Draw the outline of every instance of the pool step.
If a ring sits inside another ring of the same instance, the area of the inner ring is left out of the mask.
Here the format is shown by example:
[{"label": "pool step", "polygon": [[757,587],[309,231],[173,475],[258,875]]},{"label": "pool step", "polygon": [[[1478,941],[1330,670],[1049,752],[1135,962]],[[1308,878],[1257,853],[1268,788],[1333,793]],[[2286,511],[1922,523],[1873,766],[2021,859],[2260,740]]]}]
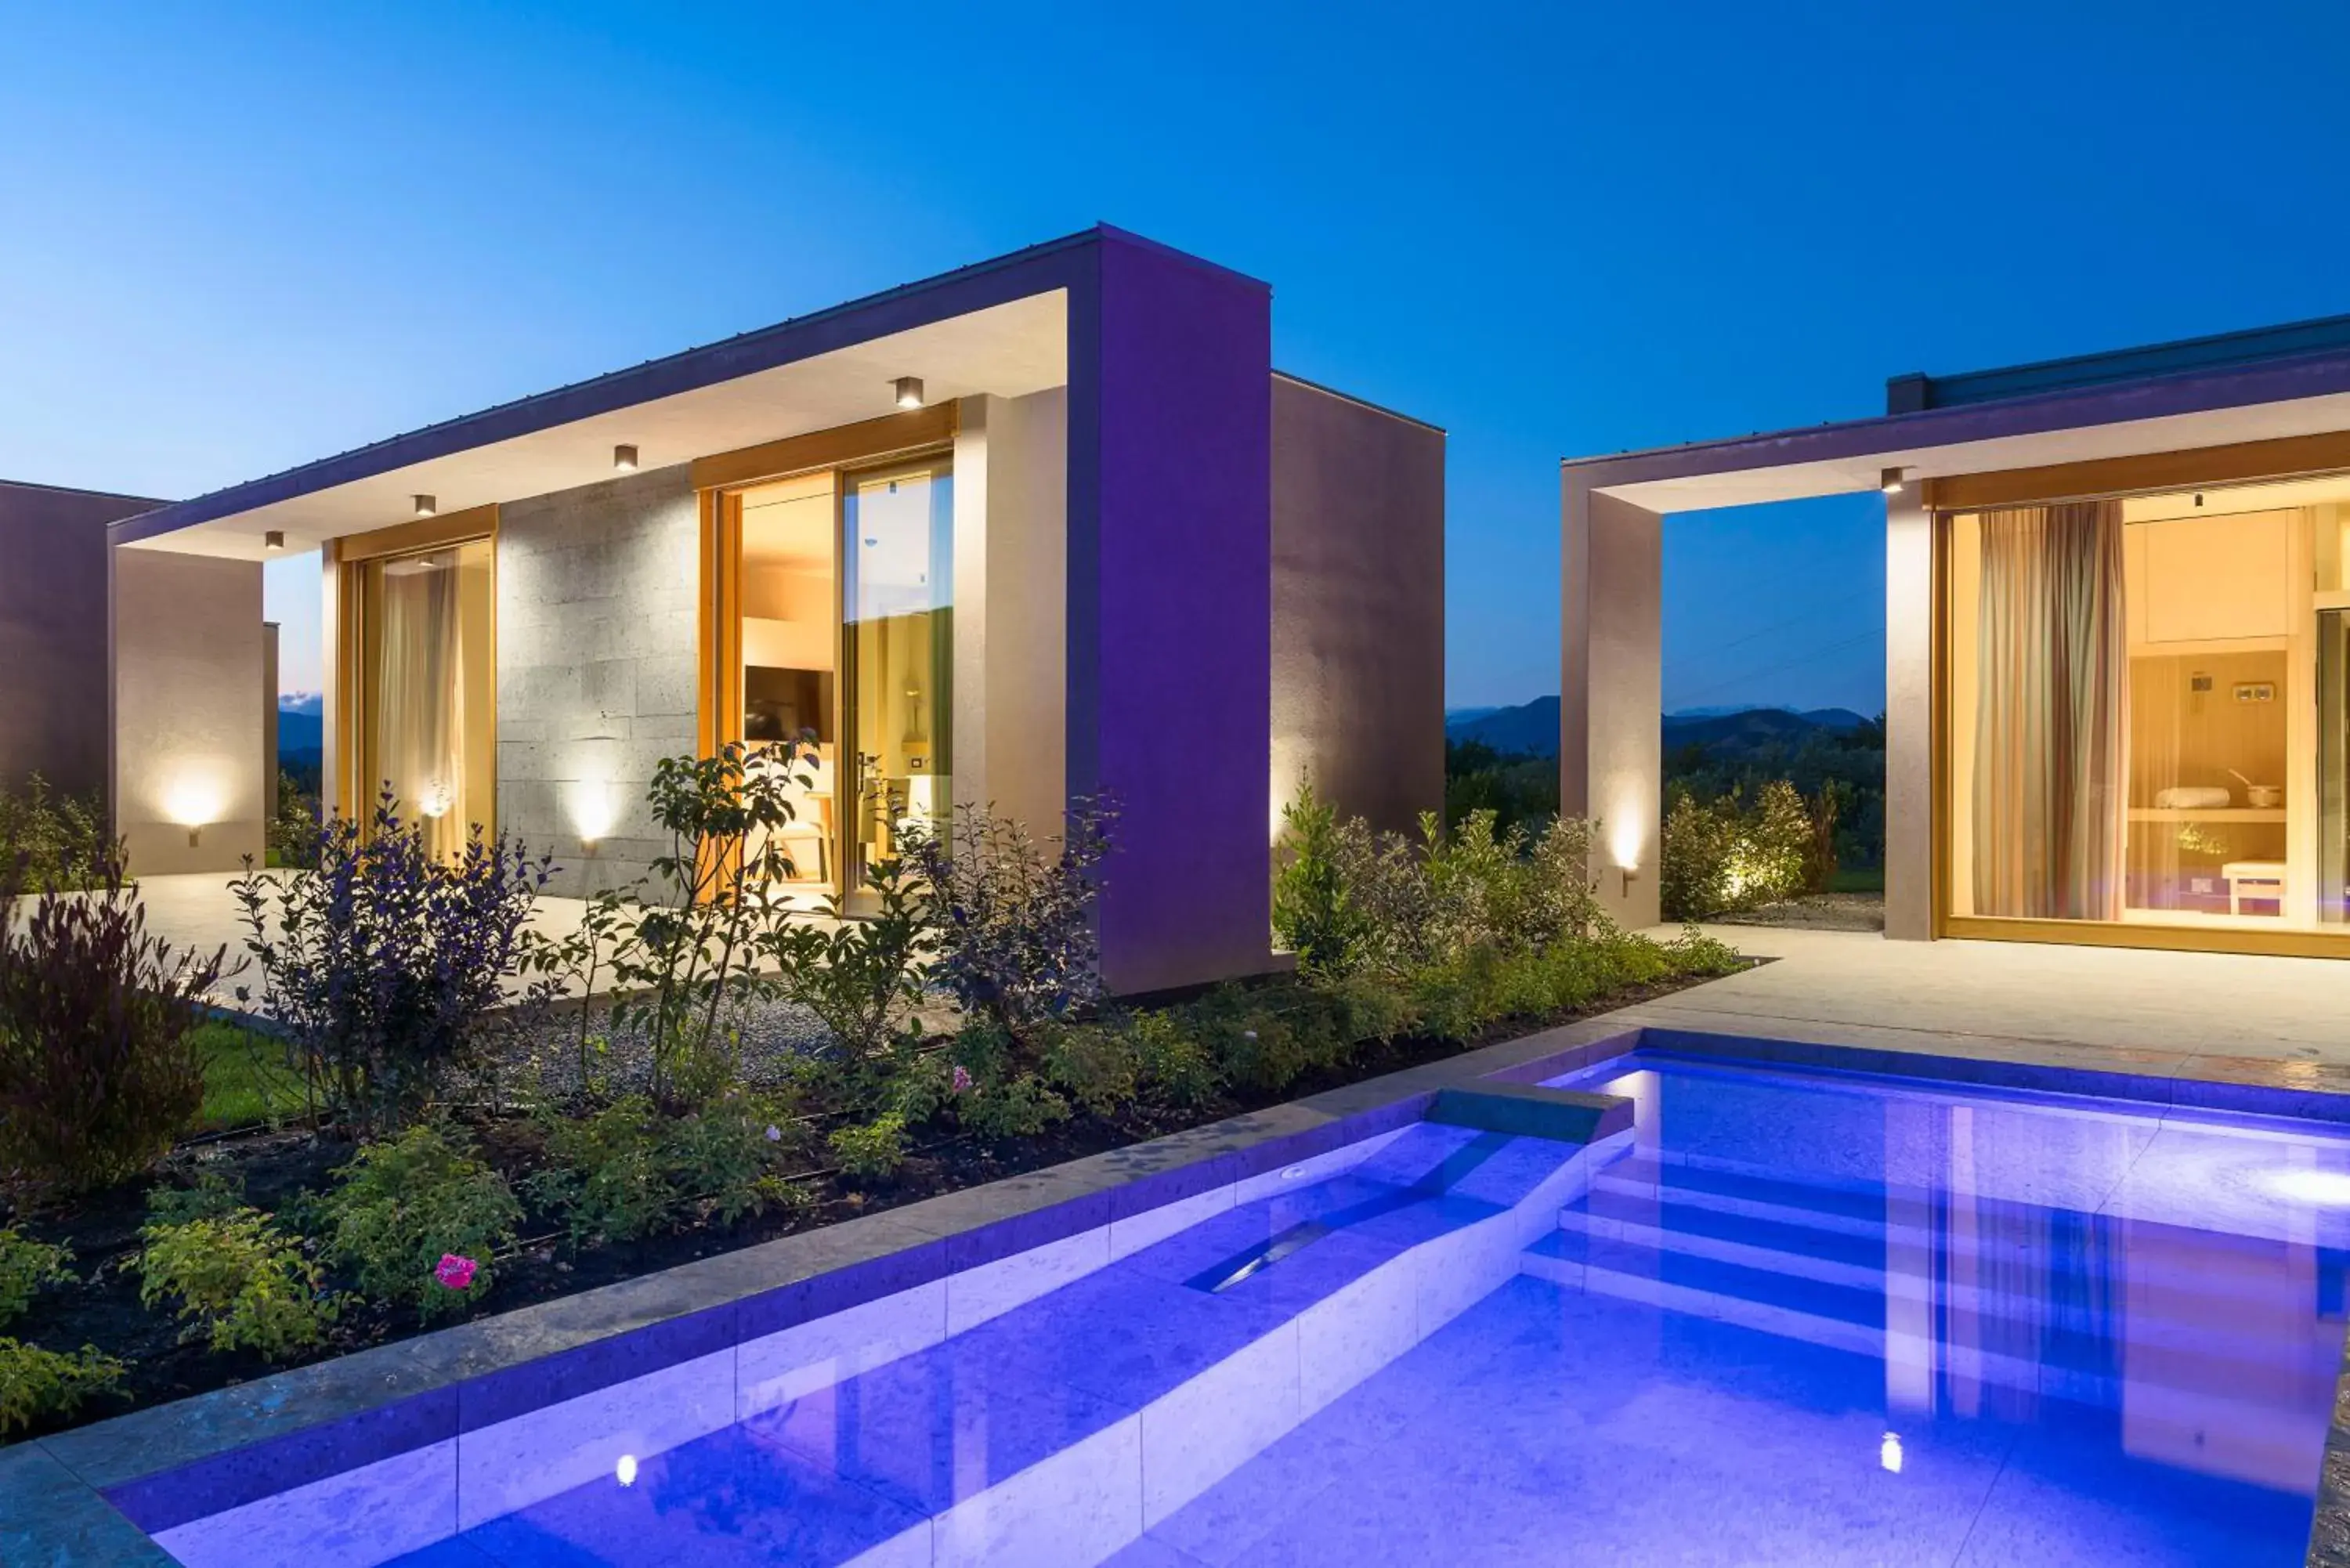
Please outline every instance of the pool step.
[{"label": "pool step", "polygon": [[2085,1231],[2055,1234],[2049,1211],[2012,1203],[1988,1207],[1979,1234],[1936,1233],[1922,1202],[1916,1225],[1888,1221],[1908,1207],[1898,1195],[1725,1173],[1620,1161],[1560,1213],[1560,1229],[1522,1254],[1521,1272],[1565,1286],[1872,1357],[1967,1369],[1982,1382],[2112,1406],[2130,1382],[2236,1403],[2289,1401],[2312,1379],[2329,1378],[2339,1354],[2340,1319],[2307,1329],[2308,1260],[2288,1268],[2275,1246],[2179,1231],[2183,1251],[2169,1267],[2147,1231],[2137,1232],[2137,1260],[2095,1299],[2077,1249],[2095,1241]]}]

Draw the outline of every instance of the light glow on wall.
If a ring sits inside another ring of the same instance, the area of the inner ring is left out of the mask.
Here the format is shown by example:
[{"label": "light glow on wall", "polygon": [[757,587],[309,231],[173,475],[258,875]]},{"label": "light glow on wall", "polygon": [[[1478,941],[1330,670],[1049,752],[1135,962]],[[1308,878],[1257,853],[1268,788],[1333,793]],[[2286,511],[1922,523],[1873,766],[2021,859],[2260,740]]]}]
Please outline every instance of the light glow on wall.
[{"label": "light glow on wall", "polygon": [[163,819],[191,829],[192,843],[195,831],[225,819],[230,792],[226,766],[213,762],[184,763],[171,774],[160,803]]},{"label": "light glow on wall", "polygon": [[592,846],[609,836],[618,821],[617,792],[608,782],[579,780],[569,785],[568,814],[582,843]]}]

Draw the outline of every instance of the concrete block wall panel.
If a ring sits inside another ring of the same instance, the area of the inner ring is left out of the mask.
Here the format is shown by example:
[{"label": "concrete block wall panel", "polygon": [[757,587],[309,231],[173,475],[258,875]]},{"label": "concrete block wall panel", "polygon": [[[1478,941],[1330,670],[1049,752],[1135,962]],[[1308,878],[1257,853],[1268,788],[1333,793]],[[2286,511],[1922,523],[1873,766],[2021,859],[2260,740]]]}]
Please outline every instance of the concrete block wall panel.
[{"label": "concrete block wall panel", "polygon": [[263,567],[258,564],[118,545],[111,551],[114,744],[114,826],[127,845],[130,867],[139,876],[234,870],[265,852],[265,771],[275,761],[265,756]]},{"label": "concrete block wall panel", "polygon": [[1097,249],[1097,287],[1072,294],[1069,447],[1067,778],[1071,796],[1112,791],[1122,813],[1098,914],[1105,976],[1113,990],[1131,993],[1262,971],[1270,966],[1270,844],[1266,804],[1271,764],[1270,293],[1262,284],[1107,230]]},{"label": "concrete block wall panel", "polygon": [[16,789],[36,771],[58,791],[100,794],[109,787],[108,584],[106,524],[162,504],[147,499],[0,481],[0,789]]},{"label": "concrete block wall panel", "polygon": [[1443,745],[1445,436],[1441,431],[1287,377],[1272,380],[1272,810],[1276,814],[1310,774],[1320,797],[1380,828],[1409,832],[1421,812],[1442,809]]},{"label": "concrete block wall panel", "polygon": [[644,794],[659,758],[696,750],[699,520],[689,465],[675,465],[502,505],[497,545],[497,815],[500,828],[554,856],[562,868],[548,891],[579,897],[636,879],[667,846],[649,819]]},{"label": "concrete block wall panel", "polygon": [[1613,918],[1633,929],[1655,924],[1659,919],[1659,876],[1661,805],[1661,515],[1588,487],[1569,470],[1563,483],[1562,811],[1596,819],[1600,828],[1593,847],[1599,901]]}]

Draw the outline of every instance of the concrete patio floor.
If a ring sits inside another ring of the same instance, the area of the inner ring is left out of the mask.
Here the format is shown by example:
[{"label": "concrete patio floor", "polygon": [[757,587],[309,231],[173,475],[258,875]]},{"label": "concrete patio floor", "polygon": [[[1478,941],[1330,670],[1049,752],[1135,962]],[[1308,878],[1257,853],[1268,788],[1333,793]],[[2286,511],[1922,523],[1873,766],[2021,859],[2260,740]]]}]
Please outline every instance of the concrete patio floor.
[{"label": "concrete patio floor", "polygon": [[1710,933],[1772,963],[1625,1011],[1624,1020],[1676,1028],[1813,1043],[2113,1067],[2173,1075],[2350,1088],[2350,964],[2339,961],[1985,941],[1900,942],[1865,933],[1716,925]]}]

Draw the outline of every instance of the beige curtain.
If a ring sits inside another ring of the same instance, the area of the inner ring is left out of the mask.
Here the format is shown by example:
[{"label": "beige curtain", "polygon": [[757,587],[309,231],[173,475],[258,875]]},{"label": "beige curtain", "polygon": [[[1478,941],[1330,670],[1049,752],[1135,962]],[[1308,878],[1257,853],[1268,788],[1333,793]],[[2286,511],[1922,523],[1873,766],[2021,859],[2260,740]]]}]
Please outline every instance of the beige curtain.
[{"label": "beige curtain", "polygon": [[380,686],[377,715],[379,763],[398,795],[402,816],[423,826],[428,848],[440,857],[456,854],[464,843],[463,753],[465,714],[457,561],[452,553],[391,561],[383,565]]},{"label": "beige curtain", "polygon": [[1972,801],[1975,909],[1984,915],[2074,919],[2118,920],[2124,903],[2128,692],[2122,516],[2118,502],[2093,502],[1989,511],[1981,515],[1981,582],[1978,637],[1979,701]]}]

